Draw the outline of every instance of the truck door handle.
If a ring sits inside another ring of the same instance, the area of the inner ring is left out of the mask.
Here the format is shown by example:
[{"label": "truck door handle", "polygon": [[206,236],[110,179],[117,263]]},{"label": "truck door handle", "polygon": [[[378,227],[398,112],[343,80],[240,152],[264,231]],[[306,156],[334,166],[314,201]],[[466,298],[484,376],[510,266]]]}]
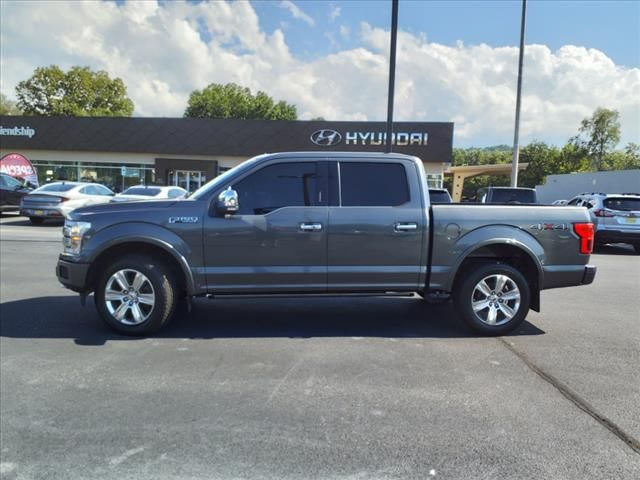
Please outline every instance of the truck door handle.
[{"label": "truck door handle", "polygon": [[397,232],[401,232],[416,231],[418,227],[416,223],[412,222],[406,223],[400,222],[396,222],[394,225],[394,230]]},{"label": "truck door handle", "polygon": [[320,223],[300,223],[298,228],[302,231],[307,231],[311,232],[320,231],[322,230],[322,224]]}]

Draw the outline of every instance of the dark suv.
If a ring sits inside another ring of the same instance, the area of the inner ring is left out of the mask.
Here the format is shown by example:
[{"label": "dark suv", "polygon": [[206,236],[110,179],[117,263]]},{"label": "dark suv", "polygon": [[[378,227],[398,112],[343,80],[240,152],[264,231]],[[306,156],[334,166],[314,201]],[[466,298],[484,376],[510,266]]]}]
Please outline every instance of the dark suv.
[{"label": "dark suv", "polygon": [[31,191],[32,189],[28,187],[21,181],[9,175],[0,172],[0,214],[9,211],[19,211],[20,207],[21,199]]},{"label": "dark suv", "polygon": [[615,194],[595,193],[583,193],[574,197],[568,202],[567,206],[583,206],[588,209],[595,227],[595,244],[616,243],[627,243],[633,245],[636,252],[640,254],[640,194],[632,193]]}]

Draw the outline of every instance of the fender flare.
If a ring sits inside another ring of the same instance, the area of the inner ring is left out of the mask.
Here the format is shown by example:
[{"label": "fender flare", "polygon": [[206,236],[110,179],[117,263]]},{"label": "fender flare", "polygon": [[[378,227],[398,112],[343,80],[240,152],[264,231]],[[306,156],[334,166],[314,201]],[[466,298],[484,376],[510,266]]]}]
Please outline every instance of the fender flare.
[{"label": "fender flare", "polygon": [[184,276],[187,293],[192,296],[196,293],[195,280],[187,256],[191,251],[191,247],[180,237],[171,231],[156,225],[147,223],[129,223],[125,224],[117,224],[101,230],[89,240],[89,246],[95,242],[96,248],[89,252],[86,261],[93,266],[97,258],[110,248],[127,243],[140,243],[152,245],[160,248],[166,252],[177,262]]},{"label": "fender flare", "polygon": [[542,285],[544,273],[543,266],[545,259],[545,252],[543,247],[534,237],[520,229],[512,226],[504,225],[497,226],[493,225],[479,228],[468,233],[461,237],[452,248],[463,250],[452,267],[452,274],[450,277],[449,292],[453,287],[454,280],[457,275],[462,264],[475,252],[484,247],[505,245],[517,248],[527,254],[527,255],[536,267],[538,274],[538,285]]}]

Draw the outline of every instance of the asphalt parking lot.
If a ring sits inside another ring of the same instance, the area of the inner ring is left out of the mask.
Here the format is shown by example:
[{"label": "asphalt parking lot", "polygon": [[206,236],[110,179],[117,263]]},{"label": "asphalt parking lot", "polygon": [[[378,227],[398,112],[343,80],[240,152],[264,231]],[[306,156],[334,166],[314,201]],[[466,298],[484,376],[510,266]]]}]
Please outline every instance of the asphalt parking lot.
[{"label": "asphalt parking lot", "polygon": [[531,312],[522,329],[503,339],[476,337],[460,325],[449,304],[429,305],[417,298],[197,300],[192,313],[179,318],[153,338],[131,339],[114,334],[101,323],[91,300],[82,308],[77,296],[59,286],[53,272],[60,247],[60,225],[30,226],[23,218],[3,217],[0,226],[0,478],[213,479],[241,478],[262,479],[519,479],[640,478],[640,257],[625,245],[602,248],[591,260],[599,269],[593,285],[543,292],[541,313]]}]

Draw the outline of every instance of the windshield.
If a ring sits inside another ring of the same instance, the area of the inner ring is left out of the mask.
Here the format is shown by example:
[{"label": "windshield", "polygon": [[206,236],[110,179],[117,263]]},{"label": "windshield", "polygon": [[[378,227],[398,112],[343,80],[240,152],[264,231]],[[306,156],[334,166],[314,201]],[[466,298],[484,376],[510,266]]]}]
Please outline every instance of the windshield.
[{"label": "windshield", "polygon": [[216,177],[195,191],[189,198],[198,199],[205,197],[210,192],[221,186],[224,186],[228,179],[233,176],[252,167],[259,159],[263,158],[267,154],[263,154],[252,158],[229,170]]},{"label": "windshield", "polygon": [[70,190],[77,186],[76,184],[60,183],[53,183],[40,187],[37,191],[41,192],[45,191],[50,192],[65,192]]},{"label": "windshield", "polygon": [[150,187],[131,187],[122,192],[123,195],[130,195],[151,196],[155,196],[160,194],[161,190],[160,188]]}]

